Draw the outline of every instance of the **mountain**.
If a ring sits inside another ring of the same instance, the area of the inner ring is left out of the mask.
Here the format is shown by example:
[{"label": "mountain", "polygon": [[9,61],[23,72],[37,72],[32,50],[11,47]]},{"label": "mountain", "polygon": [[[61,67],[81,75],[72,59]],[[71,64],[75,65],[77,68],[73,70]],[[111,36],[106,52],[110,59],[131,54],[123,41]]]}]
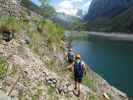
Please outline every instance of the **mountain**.
[{"label": "mountain", "polygon": [[29,0],[22,0],[21,3],[21,5],[29,9],[30,10],[42,15],[43,13],[43,9],[42,9],[31,1]]},{"label": "mountain", "polygon": [[132,18],[133,14],[133,7],[131,7],[129,8],[120,14],[112,18],[108,27],[108,30],[111,31],[116,30],[114,31],[121,32],[132,33],[133,31],[133,16]]},{"label": "mountain", "polygon": [[52,20],[59,25],[65,28],[66,29],[71,28],[74,22],[78,21],[79,20],[81,19],[75,16],[68,15],[64,13],[57,13],[56,15],[51,17]]},{"label": "mountain", "polygon": [[89,7],[92,0],[60,0],[60,1],[56,6],[55,8],[56,12],[60,13],[64,13],[71,16],[76,16],[81,17],[87,13]]},{"label": "mountain", "polygon": [[84,26],[87,31],[89,30],[94,31],[100,31],[104,32],[102,31],[111,32],[119,32],[132,33],[133,31],[133,16],[132,18],[133,14],[133,0],[116,0],[118,1],[114,0],[93,0],[90,6],[90,10],[89,8],[87,15],[84,18],[84,20],[86,23]]},{"label": "mountain", "polygon": [[93,0],[91,3],[89,10],[86,16],[85,17],[86,20],[94,20],[100,17],[110,18],[117,15],[122,12],[128,8],[133,5],[133,0]]}]

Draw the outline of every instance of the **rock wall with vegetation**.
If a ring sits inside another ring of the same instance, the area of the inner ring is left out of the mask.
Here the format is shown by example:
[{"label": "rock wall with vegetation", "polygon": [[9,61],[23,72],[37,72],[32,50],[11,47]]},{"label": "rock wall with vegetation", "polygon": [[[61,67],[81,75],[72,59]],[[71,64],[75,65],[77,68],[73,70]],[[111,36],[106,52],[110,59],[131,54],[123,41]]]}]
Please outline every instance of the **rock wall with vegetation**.
[{"label": "rock wall with vegetation", "polygon": [[21,0],[0,0],[0,16],[8,15],[9,16],[16,16],[16,17],[20,16],[20,8],[21,10],[20,4]]},{"label": "rock wall with vegetation", "polygon": [[83,24],[80,25],[82,30],[83,29],[89,31],[93,31],[110,32],[118,32],[133,33],[133,26],[132,28],[133,21],[132,17],[133,13],[133,7],[132,9],[133,3],[133,1],[131,0],[116,0],[118,1],[114,0],[93,0],[90,6],[90,8],[87,15],[85,17],[85,24],[81,25]]}]

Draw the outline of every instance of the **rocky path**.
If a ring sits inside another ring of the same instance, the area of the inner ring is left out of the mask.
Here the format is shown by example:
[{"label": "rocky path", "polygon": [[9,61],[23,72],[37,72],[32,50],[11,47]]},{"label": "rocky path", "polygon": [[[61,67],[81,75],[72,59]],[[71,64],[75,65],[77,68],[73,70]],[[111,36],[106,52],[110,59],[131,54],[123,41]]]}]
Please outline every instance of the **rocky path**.
[{"label": "rocky path", "polygon": [[[81,87],[81,96],[77,97],[74,92],[74,82],[68,79],[70,77],[68,73],[68,77],[66,76],[67,74],[65,70],[63,76],[59,75],[59,72],[54,72],[46,68],[48,66],[45,62],[49,61],[51,55],[45,55],[45,61],[42,61],[39,56],[36,55],[32,53],[32,52],[26,44],[20,39],[17,40],[13,40],[9,43],[2,42],[0,45],[0,55],[4,56],[7,58],[8,64],[8,68],[6,77],[2,80],[0,82],[0,91],[4,92],[4,96],[0,93],[0,100],[5,100],[1,98],[5,98],[10,100],[11,96],[14,100],[93,100],[95,95],[96,99],[97,98],[96,100],[107,100],[103,97],[103,93],[107,93],[111,94],[111,99],[109,100],[128,100],[127,96],[116,89],[112,87],[104,80],[98,75],[94,72],[90,72],[89,75],[93,79],[95,79],[97,83],[95,87],[97,87],[98,90],[94,92],[89,88],[83,85]],[[10,97],[7,97],[7,94],[9,94]],[[15,85],[13,89],[12,88],[15,83]],[[60,66],[61,65],[57,66],[60,67]],[[16,79],[19,78],[19,80]]]},{"label": "rocky path", "polygon": [[[21,41],[17,41],[13,40],[8,44],[0,44],[0,54],[7,57],[8,59],[8,68],[7,75],[1,83],[1,90],[3,89],[4,92],[8,94],[13,84],[16,80],[17,79],[16,77],[20,76],[20,78],[10,95],[11,97],[20,98],[22,98],[26,100],[29,100],[33,97],[30,97],[30,95],[32,96],[36,95],[36,91],[39,90],[42,92],[42,96],[41,94],[38,98],[38,100],[46,100],[50,98],[47,93],[46,91],[49,91],[48,88],[53,89],[52,92],[55,91],[55,94],[58,95],[59,98],[61,94],[63,99],[64,98],[63,100],[66,98],[62,95],[66,95],[67,94],[70,98],[71,96],[71,100],[75,100],[77,98],[73,93],[74,89],[73,88],[73,82],[64,81],[61,81],[63,77],[58,76],[56,73],[52,72],[45,67],[48,65],[46,65],[42,62],[38,56],[33,54],[30,49],[23,45],[22,45]],[[82,100],[86,100],[87,96],[92,92],[86,87],[82,86]],[[20,96],[21,93],[21,97]]]}]

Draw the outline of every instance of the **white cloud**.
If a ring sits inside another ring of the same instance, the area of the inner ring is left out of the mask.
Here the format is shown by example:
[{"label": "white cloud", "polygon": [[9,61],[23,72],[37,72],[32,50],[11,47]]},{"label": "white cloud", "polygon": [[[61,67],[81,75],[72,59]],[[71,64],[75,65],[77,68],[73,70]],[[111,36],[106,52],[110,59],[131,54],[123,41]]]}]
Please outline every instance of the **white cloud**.
[{"label": "white cloud", "polygon": [[83,6],[82,9],[83,9],[83,13],[86,14],[88,12],[89,8],[90,5],[92,0],[87,1]]},{"label": "white cloud", "polygon": [[77,11],[77,9],[75,9],[72,3],[73,2],[68,1],[64,1],[60,3],[59,3],[56,8],[56,11],[59,12],[63,12],[69,15],[75,15]]},{"label": "white cloud", "polygon": [[92,0],[65,0],[61,2],[60,2],[55,8],[57,12],[62,12],[67,14],[70,15],[76,16],[77,13],[79,9],[82,9],[83,10],[83,14],[84,14],[88,11],[89,7],[90,4]]}]

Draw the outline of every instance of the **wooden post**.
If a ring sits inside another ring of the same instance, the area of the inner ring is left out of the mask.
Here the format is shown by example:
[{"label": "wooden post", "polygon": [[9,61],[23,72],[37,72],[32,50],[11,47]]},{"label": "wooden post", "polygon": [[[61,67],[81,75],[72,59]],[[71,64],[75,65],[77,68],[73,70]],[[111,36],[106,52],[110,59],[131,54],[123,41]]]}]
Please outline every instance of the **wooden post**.
[{"label": "wooden post", "polygon": [[16,85],[19,80],[20,77],[18,75],[18,77],[14,83],[13,84],[7,95],[7,96],[11,96],[10,95],[14,89]]}]

